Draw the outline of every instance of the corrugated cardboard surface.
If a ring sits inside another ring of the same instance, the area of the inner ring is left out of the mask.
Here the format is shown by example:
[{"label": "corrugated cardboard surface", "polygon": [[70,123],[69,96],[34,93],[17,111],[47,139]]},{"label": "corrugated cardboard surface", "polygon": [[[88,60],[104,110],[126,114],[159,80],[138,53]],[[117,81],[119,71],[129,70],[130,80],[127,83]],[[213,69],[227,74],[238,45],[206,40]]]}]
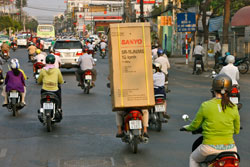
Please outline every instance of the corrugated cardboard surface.
[{"label": "corrugated cardboard surface", "polygon": [[123,108],[134,107],[139,107],[143,108],[147,107],[154,106],[155,102],[154,97],[153,78],[152,69],[151,41],[150,36],[150,23],[122,23],[120,24],[110,24],[109,42],[110,64],[110,68],[111,90],[113,110],[118,110]]}]

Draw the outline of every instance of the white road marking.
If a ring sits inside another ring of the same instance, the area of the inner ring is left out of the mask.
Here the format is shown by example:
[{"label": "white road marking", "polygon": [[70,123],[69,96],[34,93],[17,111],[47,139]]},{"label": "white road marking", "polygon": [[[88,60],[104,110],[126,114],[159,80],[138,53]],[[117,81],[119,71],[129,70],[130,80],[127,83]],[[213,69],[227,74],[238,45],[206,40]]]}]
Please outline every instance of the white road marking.
[{"label": "white road marking", "polygon": [[6,156],[7,150],[6,148],[2,149],[1,148],[0,157],[0,158],[4,158]]},{"label": "white road marking", "polygon": [[113,167],[114,165],[115,167],[115,162],[113,157],[110,157],[110,159]]}]

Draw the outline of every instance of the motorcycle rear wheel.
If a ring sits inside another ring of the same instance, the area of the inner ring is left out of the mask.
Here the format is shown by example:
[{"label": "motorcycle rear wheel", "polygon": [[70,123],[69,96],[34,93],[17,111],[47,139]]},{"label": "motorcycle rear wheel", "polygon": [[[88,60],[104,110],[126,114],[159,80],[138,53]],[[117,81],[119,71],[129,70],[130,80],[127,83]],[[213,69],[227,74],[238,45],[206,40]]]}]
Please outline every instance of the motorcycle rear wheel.
[{"label": "motorcycle rear wheel", "polygon": [[[249,69],[249,65],[245,62],[241,63],[238,67],[239,68],[239,72],[242,74],[243,74],[247,73]],[[244,67],[242,69],[240,68],[239,67]]]},{"label": "motorcycle rear wheel", "polygon": [[138,143],[137,139],[134,138],[130,145],[131,145],[132,150],[135,155],[138,151]]},{"label": "motorcycle rear wheel", "polygon": [[85,88],[85,93],[88,94],[89,94],[90,88],[90,83],[87,83],[87,86]]},{"label": "motorcycle rear wheel", "polygon": [[52,117],[48,116],[46,118],[47,132],[51,132],[52,131],[52,127],[51,118]]},{"label": "motorcycle rear wheel", "polygon": [[12,114],[14,118],[15,117],[17,116],[17,106],[15,105],[13,105],[12,111],[14,112]]},{"label": "motorcycle rear wheel", "polygon": [[159,116],[158,117],[158,118],[155,125],[157,131],[160,132],[162,129],[162,123]]}]

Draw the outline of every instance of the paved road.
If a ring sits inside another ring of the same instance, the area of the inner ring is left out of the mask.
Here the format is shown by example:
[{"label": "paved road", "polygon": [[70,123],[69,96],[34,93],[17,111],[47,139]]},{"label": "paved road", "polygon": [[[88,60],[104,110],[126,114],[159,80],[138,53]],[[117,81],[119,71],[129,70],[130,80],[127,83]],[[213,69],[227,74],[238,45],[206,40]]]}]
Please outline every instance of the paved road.
[{"label": "paved road", "polygon": [[[63,70],[63,75],[68,84],[62,86],[64,119],[54,127],[51,133],[46,132],[46,130],[40,123],[37,118],[37,109],[39,108],[40,92],[40,86],[36,84],[32,76],[32,65],[27,63],[27,52],[23,49],[19,49],[15,54],[11,54],[20,59],[21,66],[29,77],[27,84],[28,89],[27,98],[27,106],[23,109],[18,117],[14,118],[11,115],[5,108],[0,108],[0,167],[110,167],[114,166],[121,167],[131,167],[135,166],[144,167],[161,167],[165,166],[178,167],[183,167],[188,166],[188,160],[192,143],[197,137],[185,132],[179,132],[179,128],[185,124],[181,119],[181,115],[187,113],[193,118],[201,102],[210,98],[210,91],[211,79],[206,77],[194,76],[180,69],[171,69],[170,74],[170,86],[171,92],[168,96],[168,111],[171,116],[171,119],[168,124],[164,125],[162,132],[149,131],[150,137],[150,143],[139,145],[139,151],[137,155],[133,154],[127,145],[114,137],[116,132],[115,121],[115,114],[111,112],[111,106],[110,102],[109,91],[106,87],[108,71],[108,59],[103,60],[98,57],[97,67],[98,73],[98,77],[95,88],[91,90],[91,94],[87,95],[77,86],[77,82],[75,81],[74,70]],[[249,87],[250,83],[249,74],[241,77],[241,91],[243,107],[241,112],[242,124],[244,128],[239,135],[235,137],[238,148],[242,159],[241,166],[248,167],[250,163],[250,145],[249,141],[250,135],[250,127],[248,121],[250,117],[250,91]]]}]

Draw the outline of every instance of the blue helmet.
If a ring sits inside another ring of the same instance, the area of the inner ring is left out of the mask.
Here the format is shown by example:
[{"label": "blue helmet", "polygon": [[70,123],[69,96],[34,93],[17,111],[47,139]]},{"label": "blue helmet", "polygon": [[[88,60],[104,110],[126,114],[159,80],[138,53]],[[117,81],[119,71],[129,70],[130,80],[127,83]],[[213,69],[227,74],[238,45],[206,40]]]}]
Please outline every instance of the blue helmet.
[{"label": "blue helmet", "polygon": [[230,52],[226,52],[225,55],[227,56],[231,55]]},{"label": "blue helmet", "polygon": [[157,54],[160,55],[158,54],[163,54],[164,53],[162,49],[158,49]]}]

